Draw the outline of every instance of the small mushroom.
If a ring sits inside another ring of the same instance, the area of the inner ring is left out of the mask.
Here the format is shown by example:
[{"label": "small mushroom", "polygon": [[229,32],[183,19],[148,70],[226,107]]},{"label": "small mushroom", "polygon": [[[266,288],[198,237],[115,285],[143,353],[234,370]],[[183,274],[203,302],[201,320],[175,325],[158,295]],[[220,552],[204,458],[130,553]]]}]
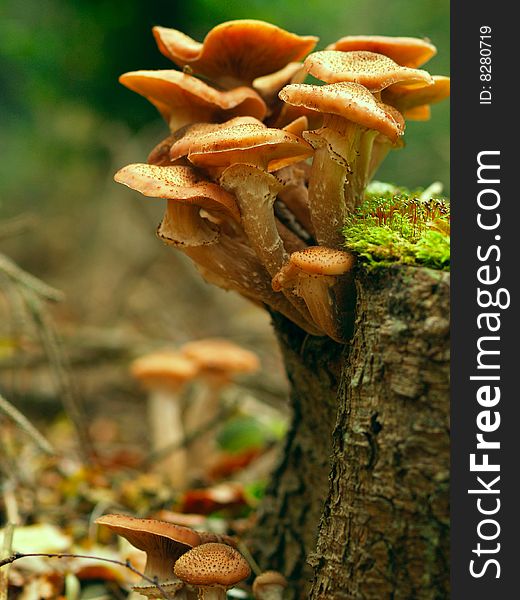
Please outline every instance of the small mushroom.
[{"label": "small mushroom", "polygon": [[155,106],[169,125],[171,131],[175,131],[186,125],[199,122],[221,122],[236,116],[251,116],[261,120],[265,117],[267,108],[263,100],[253,89],[246,87],[240,87],[227,91],[221,91],[211,87],[195,77],[173,70],[141,70],[123,74],[119,79],[123,85],[145,97]]},{"label": "small mushroom", "polygon": [[336,341],[344,343],[350,339],[352,332],[355,303],[355,289],[351,272],[355,261],[354,256],[350,253],[321,246],[313,246],[292,254],[289,261],[273,279],[272,285],[275,290],[288,289],[298,296],[304,299],[316,325],[320,328],[330,337]]},{"label": "small mushroom", "polygon": [[[189,342],[180,347],[180,352],[197,365],[201,378],[205,385],[205,389],[201,389],[188,408],[185,417],[186,428],[188,432],[201,430],[218,416],[220,405],[220,395],[223,389],[232,382],[234,376],[240,373],[253,373],[259,369],[260,363],[257,355],[228,340],[216,338],[208,338]],[[200,473],[204,473],[213,462],[215,446],[213,431],[199,434],[189,447],[190,463]]]},{"label": "small mushroom", "polygon": [[252,589],[255,600],[282,600],[284,591],[288,585],[286,578],[280,573],[276,571],[266,571],[256,577],[253,583]]},{"label": "small mushroom", "polygon": [[[184,582],[173,574],[173,566],[181,556],[200,543],[199,535],[191,529],[156,519],[143,519],[117,514],[108,514],[96,519],[95,524],[106,526],[129,542],[135,547],[146,553],[146,565],[143,573],[147,578],[156,579],[164,591],[176,594],[175,598],[185,598],[184,591]],[[155,586],[151,584],[145,578],[139,586],[134,586],[135,590],[149,598],[161,598],[164,594]]]},{"label": "small mushroom", "polygon": [[[195,362],[177,353],[168,351],[163,351],[146,355],[134,361],[131,366],[131,374],[149,391],[148,406],[148,416],[150,425],[153,450],[159,451],[165,448],[180,445],[184,438],[184,431],[181,410],[181,393],[186,383],[191,381],[196,377],[198,370]],[[159,463],[159,469],[167,476],[174,487],[179,489],[184,487],[186,482],[187,460],[186,450],[179,447]]]},{"label": "small mushroom", "polygon": [[417,68],[421,66],[437,54],[437,49],[429,40],[410,37],[375,36],[359,35],[354,35],[352,36],[345,36],[327,47],[326,50],[347,51],[369,51],[387,56],[400,65],[413,68]]},{"label": "small mushroom", "polygon": [[197,546],[185,554],[175,563],[174,572],[179,579],[199,589],[199,600],[226,600],[226,590],[232,587],[249,576],[251,571],[247,562],[237,550],[226,544],[214,543],[208,543]]},{"label": "small mushroom", "polygon": [[203,176],[191,167],[181,166],[160,166],[136,163],[125,166],[116,173],[114,179],[146,196],[168,199],[168,211],[167,215],[170,220],[170,234],[174,234],[170,242],[182,246],[194,246],[211,244],[219,238],[218,228],[208,219],[203,219],[200,215],[200,208],[235,221],[240,221],[240,214],[234,198],[219,186],[206,180]]},{"label": "small mushroom", "polygon": [[366,51],[357,51],[345,52],[333,50],[326,50],[313,53],[307,57],[304,64],[308,72],[315,77],[327,83],[350,82],[361,84],[373,92],[378,92],[395,83],[418,84],[422,86],[431,85],[433,81],[429,73],[425,71],[401,66],[385,55]]},{"label": "small mushroom", "polygon": [[153,28],[153,33],[161,53],[181,67],[189,67],[194,73],[202,75],[225,88],[231,88],[240,85],[251,85],[255,79],[282,69],[287,63],[300,60],[314,48],[318,39],[314,36],[298,36],[269,23],[256,20],[235,20],[222,23],[210,30],[201,44],[178,30],[158,26]]},{"label": "small mushroom", "polygon": [[353,210],[362,200],[365,187],[368,181],[371,155],[373,142],[379,133],[387,137],[395,145],[402,134],[402,128],[384,104],[378,102],[364,86],[356,83],[342,82],[323,86],[297,84],[286,86],[279,94],[286,103],[305,107],[323,114],[323,124],[320,129],[304,132],[304,138],[314,146],[315,152],[309,182],[309,208],[317,242],[322,246],[341,248],[344,240],[341,230],[348,212]]}]

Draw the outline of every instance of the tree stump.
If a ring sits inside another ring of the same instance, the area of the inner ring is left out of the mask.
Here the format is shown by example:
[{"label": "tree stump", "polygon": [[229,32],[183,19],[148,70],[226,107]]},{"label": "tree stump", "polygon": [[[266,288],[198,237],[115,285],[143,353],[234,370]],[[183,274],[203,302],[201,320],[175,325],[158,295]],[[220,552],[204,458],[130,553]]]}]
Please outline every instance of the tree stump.
[{"label": "tree stump", "polygon": [[257,555],[262,567],[281,570],[291,582],[290,598],[373,600],[439,600],[449,596],[449,273],[398,265],[369,273],[360,269],[356,277],[357,300],[355,333],[350,344],[342,346],[328,339],[308,336],[276,314],[273,318],[291,386],[293,419],[282,456],[263,504],[255,537]]}]

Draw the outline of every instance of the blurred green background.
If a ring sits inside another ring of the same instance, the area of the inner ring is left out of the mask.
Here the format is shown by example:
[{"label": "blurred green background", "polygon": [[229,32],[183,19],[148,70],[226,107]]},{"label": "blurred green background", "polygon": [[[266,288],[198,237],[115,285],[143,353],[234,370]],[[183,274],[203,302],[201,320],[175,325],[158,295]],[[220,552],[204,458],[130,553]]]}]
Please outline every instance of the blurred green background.
[{"label": "blurred green background", "polygon": [[[0,11],[0,99],[2,159],[0,163],[0,184],[2,192],[2,209],[10,214],[35,206],[65,209],[72,203],[94,203],[104,201],[99,193],[99,182],[111,165],[107,159],[112,146],[125,143],[124,128],[139,133],[156,125],[157,141],[166,130],[153,107],[118,84],[117,75],[129,70],[171,67],[170,63],[156,50],[150,30],[155,23],[177,28],[200,40],[210,28],[221,21],[238,18],[265,19],[297,33],[319,35],[320,48],[346,34],[385,34],[429,37],[439,48],[439,54],[426,66],[433,74],[449,74],[449,2],[445,0],[312,0],[305,2],[298,0],[193,0],[182,2],[167,1],[53,0],[2,0]],[[412,186],[426,185],[436,179],[449,184],[449,105],[445,102],[433,108],[433,119],[427,123],[409,123],[406,137],[407,147],[389,158],[377,178]],[[144,154],[133,158],[140,161]]]}]

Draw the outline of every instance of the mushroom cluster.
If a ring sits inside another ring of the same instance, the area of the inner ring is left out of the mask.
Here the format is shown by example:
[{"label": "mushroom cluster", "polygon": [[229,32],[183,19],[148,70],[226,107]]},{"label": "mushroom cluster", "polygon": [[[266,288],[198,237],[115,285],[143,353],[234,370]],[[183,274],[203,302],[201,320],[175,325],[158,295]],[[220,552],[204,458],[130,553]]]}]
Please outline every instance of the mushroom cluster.
[{"label": "mushroom cluster", "polygon": [[[163,520],[133,517],[120,514],[106,514],[95,520],[96,524],[104,526],[125,539],[132,545],[145,553],[146,561],[142,582],[132,587],[134,591],[147,598],[151,599],[167,597],[178,600],[226,600],[226,591],[250,577],[251,569],[246,559],[237,549],[235,539],[229,536],[196,530]],[[282,600],[283,592],[289,583],[281,573],[270,570],[257,575],[251,587],[255,600]]]},{"label": "mushroom cluster", "polygon": [[[189,257],[207,281],[281,313],[311,335],[327,335],[342,343],[348,340],[352,330],[354,287],[349,273],[353,267],[353,257],[343,250],[344,240],[341,230],[347,216],[362,202],[366,186],[390,150],[401,147],[406,119],[424,120],[430,117],[430,105],[449,96],[449,78],[431,75],[419,68],[437,52],[434,46],[423,39],[374,36],[347,36],[319,52],[312,52],[318,40],[313,36],[300,36],[259,20],[236,20],[214,27],[201,43],[174,29],[154,27],[153,31],[159,50],[181,70],[143,70],[123,74],[121,83],[150,100],[168,123],[170,134],[151,151],[147,163],[127,165],[116,174],[115,180],[147,196],[167,199],[166,211],[157,232],[160,238]],[[304,83],[308,73],[324,84]]]},{"label": "mushroom cluster", "polygon": [[244,557],[232,546],[234,539],[206,532],[198,532],[190,528],[155,519],[141,519],[119,514],[108,514],[97,519],[96,523],[107,527],[139,549],[145,552],[146,560],[143,581],[133,589],[146,598],[164,598],[166,593],[172,599],[185,600],[199,598],[216,599],[225,598],[225,590],[250,576],[250,568]]}]

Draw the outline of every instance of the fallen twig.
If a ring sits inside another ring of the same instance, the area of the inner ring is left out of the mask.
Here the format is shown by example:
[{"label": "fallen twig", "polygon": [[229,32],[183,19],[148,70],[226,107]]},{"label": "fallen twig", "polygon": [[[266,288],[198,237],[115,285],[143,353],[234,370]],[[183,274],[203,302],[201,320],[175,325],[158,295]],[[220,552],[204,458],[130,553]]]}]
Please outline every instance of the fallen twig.
[{"label": "fallen twig", "polygon": [[55,455],[56,453],[52,446],[22,413],[0,394],[0,410],[9,417],[12,421],[16,423],[21,430],[29,436],[38,448],[48,455]]},{"label": "fallen twig", "polygon": [[63,300],[64,296],[62,292],[50,286],[31,274],[22,269],[6,256],[0,253],[0,271],[4,273],[9,279],[46,300],[57,302]]},{"label": "fallen twig", "polygon": [[69,553],[24,553],[16,552],[10,556],[0,560],[0,568],[11,564],[17,560],[29,557],[64,558],[75,558],[93,560],[97,560],[125,567],[134,573],[142,577],[144,580],[157,588],[165,600],[172,600],[165,590],[158,581],[157,578],[151,578],[145,575],[133,566],[129,560],[123,561],[101,557]]}]

